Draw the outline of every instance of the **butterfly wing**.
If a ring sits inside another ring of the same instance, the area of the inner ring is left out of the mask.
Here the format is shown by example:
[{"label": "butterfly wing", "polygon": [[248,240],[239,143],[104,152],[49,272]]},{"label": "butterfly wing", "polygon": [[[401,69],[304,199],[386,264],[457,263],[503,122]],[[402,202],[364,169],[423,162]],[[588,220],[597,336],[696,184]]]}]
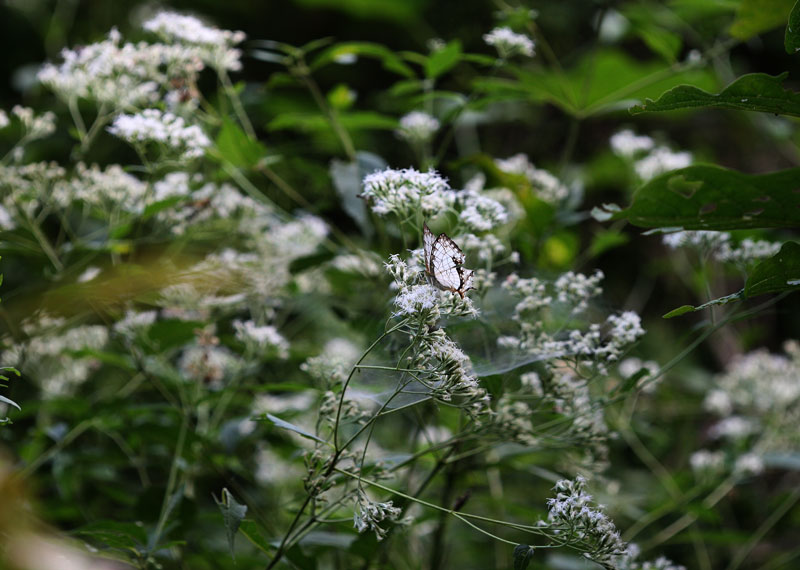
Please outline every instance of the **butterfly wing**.
[{"label": "butterfly wing", "polygon": [[436,238],[425,223],[423,223],[423,253],[425,269],[428,274],[432,276],[433,274],[431,266],[431,259],[433,246],[436,240]]},{"label": "butterfly wing", "polygon": [[431,249],[430,266],[431,264],[431,273],[435,285],[441,289],[456,292],[462,287],[462,275],[460,266],[466,258],[458,246],[445,234],[440,234],[436,239]]},{"label": "butterfly wing", "polygon": [[457,267],[460,277],[461,283],[457,291],[462,298],[468,290],[473,289],[473,283],[474,271],[465,269],[461,267]]}]

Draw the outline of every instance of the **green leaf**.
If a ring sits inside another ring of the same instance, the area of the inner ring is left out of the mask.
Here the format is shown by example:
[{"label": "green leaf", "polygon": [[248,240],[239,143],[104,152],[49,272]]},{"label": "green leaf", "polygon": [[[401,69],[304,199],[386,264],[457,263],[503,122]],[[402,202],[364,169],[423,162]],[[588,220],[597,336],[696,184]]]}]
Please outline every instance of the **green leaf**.
[{"label": "green leaf", "polygon": [[434,79],[451,69],[461,61],[462,52],[461,49],[461,44],[457,39],[448,43],[444,48],[434,51],[427,59],[424,66],[426,78]]},{"label": "green leaf", "polygon": [[735,19],[729,31],[732,36],[738,39],[745,40],[751,37],[782,25],[786,22],[795,0],[742,0],[737,11]]},{"label": "green leaf", "polygon": [[401,58],[388,48],[380,44],[367,42],[348,42],[333,45],[321,53],[311,64],[312,70],[334,62],[348,61],[354,57],[362,56],[377,59],[381,61],[385,69],[408,78],[414,78],[416,74]]},{"label": "green leaf", "polygon": [[258,525],[254,521],[248,520],[242,520],[238,529],[255,546],[265,553],[271,556],[276,547],[269,542],[261,533]]},{"label": "green leaf", "polygon": [[771,293],[800,290],[800,245],[796,242],[785,242],[778,253],[772,257],[763,261],[755,267],[747,279],[744,291],[747,297]]},{"label": "green leaf", "polygon": [[627,209],[614,213],[609,219],[625,219],[638,227],[719,230],[790,227],[800,227],[800,169],[793,169],[760,175],[745,174],[713,165],[696,165],[665,173],[647,183],[635,192],[632,203]]},{"label": "green leaf", "polygon": [[231,557],[235,559],[234,545],[236,534],[247,512],[247,506],[237,502],[227,488],[223,488],[222,492],[222,496],[219,501],[215,496],[214,499],[222,513]]},{"label": "green leaf", "polygon": [[371,173],[385,168],[387,164],[380,156],[364,151],[357,151],[355,162],[349,162],[333,159],[330,166],[330,174],[336,191],[341,201],[343,209],[358,225],[364,235],[369,237],[374,233],[374,229],[370,221],[365,202],[357,196],[361,193],[361,185],[365,176]]},{"label": "green leaf", "polygon": [[676,73],[671,73],[662,79],[655,79],[666,70],[663,62],[642,62],[614,49],[593,50],[577,62],[575,66],[562,73],[546,69],[509,68],[516,75],[516,80],[486,77],[476,79],[472,84],[479,93],[487,93],[513,100],[523,99],[535,102],[550,102],[571,115],[583,118],[617,111],[629,108],[632,101],[656,96],[677,85],[688,83],[711,89],[717,84],[709,72],[698,69],[689,69]]},{"label": "green leaf", "polygon": [[[309,439],[328,445],[328,443],[315,435],[291,423],[270,414],[266,414],[265,417],[272,422],[278,427],[289,430]],[[261,419],[260,417],[255,419]]]},{"label": "green leaf", "polygon": [[[329,118],[319,113],[283,113],[268,123],[268,128],[273,131],[282,130],[295,130],[303,132],[323,131],[332,129]],[[339,113],[338,118],[343,127],[350,129],[367,129],[390,130],[397,128],[397,120],[392,117],[369,111]]]},{"label": "green leaf", "polygon": [[794,6],[791,11],[785,33],[784,41],[786,52],[790,54],[793,54],[800,50],[800,0],[794,4]]},{"label": "green leaf", "polygon": [[266,148],[259,142],[251,138],[237,125],[231,121],[226,119],[216,139],[216,148],[221,158],[240,168],[251,169],[267,154]]},{"label": "green leaf", "polygon": [[733,302],[740,301],[745,298],[744,291],[743,289],[736,293],[715,299],[698,306],[684,305],[673,310],[663,315],[663,318],[671,318],[682,315],[686,313],[702,310],[712,306],[723,305]]},{"label": "green leaf", "polygon": [[774,77],[760,72],[741,76],[716,95],[690,85],[680,85],[664,93],[656,100],[648,99],[643,103],[630,108],[630,113],[658,112],[701,107],[764,112],[792,116],[800,116],[800,93],[783,88],[782,84],[788,74],[784,73]]},{"label": "green leaf", "polygon": [[600,255],[605,252],[625,244],[629,242],[629,236],[626,234],[614,229],[610,229],[600,231],[593,237],[590,249],[590,254],[594,257]]},{"label": "green leaf", "polygon": [[514,570],[525,570],[529,565],[534,552],[534,548],[528,545],[520,544],[515,547],[513,552]]}]

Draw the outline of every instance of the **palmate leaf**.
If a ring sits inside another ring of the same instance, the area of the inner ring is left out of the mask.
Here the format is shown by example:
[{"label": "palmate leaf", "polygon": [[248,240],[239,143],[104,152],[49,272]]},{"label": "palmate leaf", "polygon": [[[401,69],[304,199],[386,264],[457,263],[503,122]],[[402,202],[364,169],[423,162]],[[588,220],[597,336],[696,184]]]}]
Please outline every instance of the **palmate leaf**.
[{"label": "palmate leaf", "polygon": [[626,209],[613,213],[610,219],[624,219],[637,226],[651,228],[678,228],[688,230],[726,230],[764,228],[799,227],[800,221],[800,169],[791,169],[763,175],[750,175],[712,165],[696,165],[662,174],[635,191],[632,204]]},{"label": "palmate leaf", "polygon": [[648,112],[660,112],[694,108],[715,108],[764,112],[792,116],[800,116],[800,93],[783,88],[782,84],[789,73],[772,76],[760,72],[741,76],[717,94],[713,94],[691,85],[680,85],[662,94],[657,100],[647,99],[642,103],[633,107],[629,111],[632,115]]}]

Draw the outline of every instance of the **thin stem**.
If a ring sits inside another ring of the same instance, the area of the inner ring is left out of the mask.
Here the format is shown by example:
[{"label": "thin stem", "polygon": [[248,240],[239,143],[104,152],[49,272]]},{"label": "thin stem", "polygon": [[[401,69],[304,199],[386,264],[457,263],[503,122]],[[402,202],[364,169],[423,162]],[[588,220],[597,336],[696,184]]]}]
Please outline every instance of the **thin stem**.
[{"label": "thin stem", "polygon": [[224,69],[219,69],[218,73],[225,92],[232,104],[235,112],[239,121],[249,138],[256,140],[257,136],[250,120],[246,113],[239,97],[227,73]]},{"label": "thin stem", "polygon": [[157,547],[170,511],[169,506],[177,479],[179,466],[182,458],[185,441],[188,429],[189,417],[185,410],[183,410],[181,423],[168,479],[157,524],[150,541],[150,547],[151,551]]}]

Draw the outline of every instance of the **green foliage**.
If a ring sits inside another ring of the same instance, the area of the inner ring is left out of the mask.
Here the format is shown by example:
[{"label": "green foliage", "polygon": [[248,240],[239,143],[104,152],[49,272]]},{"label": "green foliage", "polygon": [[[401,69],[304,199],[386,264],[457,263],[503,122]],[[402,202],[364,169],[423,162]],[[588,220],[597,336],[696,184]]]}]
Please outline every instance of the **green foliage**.
[{"label": "green foliage", "polygon": [[744,290],[745,296],[750,297],[771,293],[800,290],[800,245],[796,242],[785,242],[778,254],[758,264],[749,275]]},{"label": "green foliage", "polygon": [[637,226],[651,228],[678,228],[690,230],[726,230],[760,228],[790,228],[800,226],[800,209],[793,207],[798,201],[797,179],[800,174],[800,168],[760,175],[745,174],[713,165],[698,165],[665,173],[646,184],[637,190],[629,207],[613,214],[612,219],[624,219]]},{"label": "green foliage", "polygon": [[729,30],[732,36],[743,40],[784,24],[793,6],[793,0],[741,0],[736,14],[736,18]]},{"label": "green foliage", "polygon": [[785,48],[787,53],[793,54],[800,50],[800,2],[796,2],[791,11],[785,34]]},{"label": "green foliage", "polygon": [[515,546],[513,555],[514,559],[514,570],[527,570],[534,553],[534,547],[522,544]]},{"label": "green foliage", "polygon": [[792,116],[800,116],[800,93],[784,88],[783,83],[789,73],[772,76],[760,73],[755,73],[742,76],[734,81],[718,94],[712,94],[690,85],[681,85],[662,94],[657,100],[647,99],[643,104],[634,106],[629,110],[633,114],[669,111],[692,108],[714,108],[763,112]]}]

